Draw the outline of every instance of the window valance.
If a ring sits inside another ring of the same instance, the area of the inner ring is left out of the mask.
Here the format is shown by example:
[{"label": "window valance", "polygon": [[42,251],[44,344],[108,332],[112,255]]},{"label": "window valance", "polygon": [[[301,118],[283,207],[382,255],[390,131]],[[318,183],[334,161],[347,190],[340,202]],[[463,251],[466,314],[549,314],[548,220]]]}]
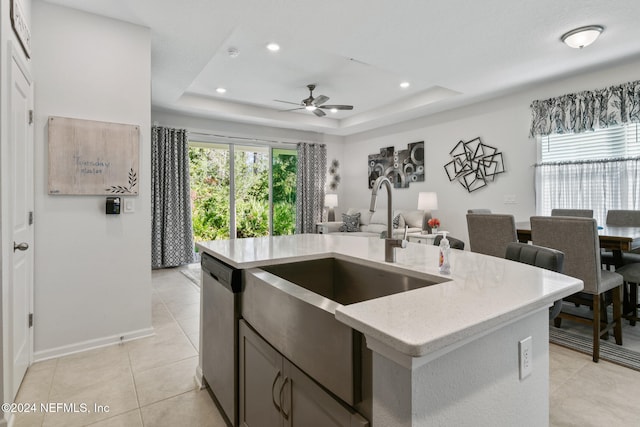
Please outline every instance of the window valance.
[{"label": "window valance", "polygon": [[640,122],[640,80],[606,88],[569,94],[545,100],[536,100],[531,104],[532,118],[530,136],[542,136],[551,134],[576,133],[633,122]]}]

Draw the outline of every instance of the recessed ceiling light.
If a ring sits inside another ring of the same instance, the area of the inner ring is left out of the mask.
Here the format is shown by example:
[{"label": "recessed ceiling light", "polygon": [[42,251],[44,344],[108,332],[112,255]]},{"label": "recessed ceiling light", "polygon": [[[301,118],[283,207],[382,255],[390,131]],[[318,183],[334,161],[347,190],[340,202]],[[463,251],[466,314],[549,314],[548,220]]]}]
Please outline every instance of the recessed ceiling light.
[{"label": "recessed ceiling light", "polygon": [[409,87],[410,85],[410,83],[405,81],[400,83],[400,87],[404,89]]},{"label": "recessed ceiling light", "polygon": [[574,29],[561,36],[561,41],[573,48],[580,49],[589,45],[596,41],[604,29],[602,26],[596,25],[592,25]]},{"label": "recessed ceiling light", "polygon": [[215,91],[221,94],[226,93],[226,89],[222,87],[218,87]]},{"label": "recessed ceiling light", "polygon": [[338,109],[336,108],[331,108],[330,111],[332,113],[337,113],[338,111]]},{"label": "recessed ceiling light", "polygon": [[273,52],[276,52],[280,50],[280,45],[272,42],[272,43],[267,44],[267,49]]}]

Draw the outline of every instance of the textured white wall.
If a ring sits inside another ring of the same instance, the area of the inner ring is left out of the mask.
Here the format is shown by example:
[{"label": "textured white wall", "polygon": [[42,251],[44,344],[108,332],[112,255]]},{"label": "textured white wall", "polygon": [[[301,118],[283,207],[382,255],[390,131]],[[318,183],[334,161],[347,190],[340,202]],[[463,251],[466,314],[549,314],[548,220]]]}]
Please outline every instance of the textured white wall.
[{"label": "textured white wall", "polygon": [[[465,107],[356,135],[346,137],[344,147],[343,188],[344,198],[352,203],[348,206],[342,205],[341,210],[354,206],[364,207],[369,204],[370,191],[367,187],[367,155],[379,152],[381,147],[394,146],[398,149],[406,149],[407,143],[425,140],[425,181],[411,184],[408,189],[394,189],[393,208],[416,209],[419,191],[435,191],[438,195],[439,209],[433,214],[441,220],[441,229],[450,231],[452,235],[468,242],[465,212],[470,208],[491,208],[494,212],[514,214],[517,220],[526,220],[535,213],[534,180],[534,171],[532,167],[537,161],[536,141],[528,137],[531,114],[529,106],[534,99],[543,99],[577,91],[600,88],[628,81],[637,80],[640,61],[636,60],[621,65],[541,84],[525,91]],[[449,153],[459,140],[469,140],[479,136],[485,144],[493,146],[503,153],[506,173],[497,176],[496,181],[470,194],[456,182],[449,182],[443,167],[450,159]],[[516,204],[504,204],[505,196],[515,196]],[[378,207],[384,207],[383,198],[378,203]]]},{"label": "textured white wall", "polygon": [[[35,102],[35,243],[35,358],[39,359],[115,342],[123,335],[125,339],[151,333],[151,323],[150,210],[150,32],[145,28],[41,2],[33,4],[33,62],[36,85]],[[106,216],[104,196],[48,196],[47,191],[47,118],[52,115],[92,120],[140,125],[140,196],[133,197],[136,212]]]}]

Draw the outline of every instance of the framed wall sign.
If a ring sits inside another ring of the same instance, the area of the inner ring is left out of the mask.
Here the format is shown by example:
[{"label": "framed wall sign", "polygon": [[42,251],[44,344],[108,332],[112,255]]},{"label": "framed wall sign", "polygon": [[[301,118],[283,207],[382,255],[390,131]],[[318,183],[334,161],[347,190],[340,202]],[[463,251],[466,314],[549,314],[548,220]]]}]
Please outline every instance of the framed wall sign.
[{"label": "framed wall sign", "polygon": [[48,137],[49,195],[137,195],[139,186],[139,126],[51,116],[48,122]]},{"label": "framed wall sign", "polygon": [[15,33],[24,51],[27,58],[30,58],[31,50],[31,37],[30,32],[20,0],[11,0],[11,9],[10,13],[12,26]]}]

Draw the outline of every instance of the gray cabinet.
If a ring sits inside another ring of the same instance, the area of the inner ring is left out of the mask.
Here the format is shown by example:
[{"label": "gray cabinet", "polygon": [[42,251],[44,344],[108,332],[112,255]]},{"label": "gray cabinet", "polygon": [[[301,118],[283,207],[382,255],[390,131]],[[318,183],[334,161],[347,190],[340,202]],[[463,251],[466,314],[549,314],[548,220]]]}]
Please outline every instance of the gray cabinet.
[{"label": "gray cabinet", "polygon": [[369,425],[367,420],[331,395],[261,338],[246,322],[240,321],[239,339],[240,347],[240,422],[242,426],[253,427],[365,427]]}]

